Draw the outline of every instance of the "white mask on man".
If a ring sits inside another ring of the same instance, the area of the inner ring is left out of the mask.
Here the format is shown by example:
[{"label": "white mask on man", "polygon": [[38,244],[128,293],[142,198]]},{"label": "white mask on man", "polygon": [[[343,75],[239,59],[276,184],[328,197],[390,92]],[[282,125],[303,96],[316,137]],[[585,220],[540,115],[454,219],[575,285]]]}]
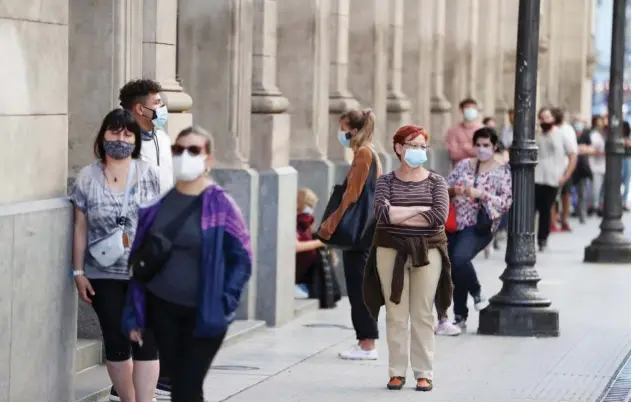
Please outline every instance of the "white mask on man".
[{"label": "white mask on man", "polygon": [[189,181],[193,181],[202,175],[206,170],[205,162],[206,156],[202,155],[192,156],[186,149],[181,155],[173,157],[173,166],[174,176],[176,180]]}]

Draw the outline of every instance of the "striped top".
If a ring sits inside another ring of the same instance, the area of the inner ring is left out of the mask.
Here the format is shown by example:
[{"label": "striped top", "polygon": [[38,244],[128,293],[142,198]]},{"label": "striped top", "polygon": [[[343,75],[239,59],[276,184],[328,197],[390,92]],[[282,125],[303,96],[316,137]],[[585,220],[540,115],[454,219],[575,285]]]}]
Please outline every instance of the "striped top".
[{"label": "striped top", "polygon": [[[419,182],[404,182],[395,176],[393,171],[379,178],[376,187],[374,203],[375,215],[378,222],[377,229],[385,230],[393,235],[408,236],[425,236],[434,235],[443,231],[449,209],[449,199],[447,185],[443,177],[431,171],[429,177]],[[430,210],[420,213],[429,223],[429,227],[414,227],[403,224],[391,224],[389,216],[389,206],[429,206]]]}]

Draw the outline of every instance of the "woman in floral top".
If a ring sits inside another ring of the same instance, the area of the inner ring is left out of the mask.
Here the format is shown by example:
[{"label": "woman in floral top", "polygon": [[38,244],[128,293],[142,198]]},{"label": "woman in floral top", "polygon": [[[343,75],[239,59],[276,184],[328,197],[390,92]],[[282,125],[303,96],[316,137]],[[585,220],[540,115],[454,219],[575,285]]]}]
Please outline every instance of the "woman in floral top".
[{"label": "woman in floral top", "polygon": [[452,277],[454,285],[453,304],[455,323],[464,330],[468,314],[467,301],[468,293],[473,297],[476,311],[488,307],[488,301],[481,296],[481,287],[471,260],[490,243],[503,215],[508,212],[512,202],[512,182],[510,168],[493,157],[495,151],[498,146],[498,136],[493,128],[484,127],[474,132],[473,143],[477,157],[464,160],[458,163],[448,177],[449,194],[456,211],[457,232],[448,234],[448,251],[452,266]]}]

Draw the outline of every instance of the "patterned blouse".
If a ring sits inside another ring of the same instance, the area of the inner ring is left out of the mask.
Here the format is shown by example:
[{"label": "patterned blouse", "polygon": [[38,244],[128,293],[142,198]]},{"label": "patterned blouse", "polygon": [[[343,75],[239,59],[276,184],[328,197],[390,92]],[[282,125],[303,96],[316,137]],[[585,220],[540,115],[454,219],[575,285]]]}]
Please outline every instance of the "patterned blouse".
[{"label": "patterned blouse", "polygon": [[[498,227],[501,217],[508,212],[512,203],[512,178],[509,166],[504,164],[491,171],[479,174],[477,181],[476,188],[484,191],[485,195],[480,199],[475,199],[465,196],[456,196],[451,199],[456,211],[457,231],[476,225],[479,208],[483,206],[493,222],[492,228],[494,232]],[[465,159],[457,164],[453,171],[449,174],[447,181],[449,188],[458,187],[473,187],[475,175],[475,164],[472,163],[473,159]]]}]

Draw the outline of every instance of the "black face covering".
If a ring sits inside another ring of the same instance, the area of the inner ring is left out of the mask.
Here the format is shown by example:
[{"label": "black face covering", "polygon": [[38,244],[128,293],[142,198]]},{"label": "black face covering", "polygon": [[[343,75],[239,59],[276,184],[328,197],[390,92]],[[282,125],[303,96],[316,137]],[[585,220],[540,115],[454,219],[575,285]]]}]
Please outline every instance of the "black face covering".
[{"label": "black face covering", "polygon": [[543,132],[547,132],[550,131],[554,124],[552,123],[547,122],[543,122],[539,124]]}]

